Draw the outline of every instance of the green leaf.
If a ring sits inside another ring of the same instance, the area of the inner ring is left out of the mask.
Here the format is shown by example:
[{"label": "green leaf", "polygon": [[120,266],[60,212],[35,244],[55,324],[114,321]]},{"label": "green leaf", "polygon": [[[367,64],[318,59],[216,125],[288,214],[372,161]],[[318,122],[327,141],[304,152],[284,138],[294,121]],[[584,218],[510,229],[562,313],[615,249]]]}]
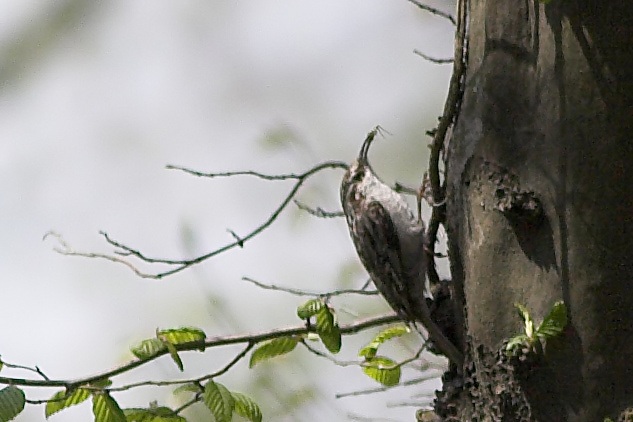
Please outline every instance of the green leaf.
[{"label": "green leaf", "polygon": [[0,391],[0,422],[6,422],[13,419],[23,411],[25,404],[25,394],[20,388],[13,386],[8,386],[1,390]]},{"label": "green leaf", "polygon": [[332,353],[338,353],[341,348],[341,335],[339,327],[335,321],[334,316],[330,309],[326,306],[325,306],[319,310],[316,316],[316,331],[326,348]]},{"label": "green leaf", "polygon": [[4,366],[4,362],[0,360],[0,370],[2,370]]},{"label": "green leaf", "polygon": [[138,358],[144,360],[154,357],[166,349],[165,343],[156,337],[151,339],[143,340],[140,344],[132,348],[131,347],[131,352]]},{"label": "green leaf", "polygon": [[567,310],[563,301],[558,301],[553,306],[549,313],[545,317],[543,321],[536,330],[536,335],[544,340],[555,337],[561,334],[568,322],[567,315]]},{"label": "green leaf", "polygon": [[184,370],[184,366],[182,361],[174,345],[168,341],[161,339],[169,352],[170,355],[172,359],[176,364],[178,368],[182,371]]},{"label": "green leaf", "polygon": [[204,331],[194,327],[181,327],[183,328],[161,330],[157,330],[156,334],[156,338],[148,339],[144,340],[135,347],[131,348],[131,352],[138,358],[144,360],[149,359],[163,352],[167,349],[179,368],[182,370],[182,362],[178,356],[175,347],[169,347],[167,344],[176,345],[193,342],[200,342],[200,346],[199,350],[204,350],[204,341],[206,338]]},{"label": "green leaf", "polygon": [[192,393],[196,394],[201,391],[200,390],[200,389],[196,384],[188,383],[189,384],[185,384],[181,385],[175,389],[175,390],[171,393],[175,395],[186,392],[187,393]]},{"label": "green leaf", "polygon": [[174,411],[167,407],[151,407],[147,409],[137,408],[124,409],[123,412],[128,422],[186,422],[185,418],[174,413]]},{"label": "green leaf", "polygon": [[380,345],[393,338],[399,337],[410,332],[409,328],[404,325],[398,325],[396,326],[390,327],[378,333],[370,343],[369,343],[359,351],[359,356],[369,359],[373,358],[376,354]]},{"label": "green leaf", "polygon": [[306,302],[298,307],[297,312],[298,317],[302,319],[307,319],[317,314],[325,305],[321,299],[311,299]]},{"label": "green leaf", "polygon": [[534,323],[532,318],[527,308],[519,303],[515,303],[515,307],[518,311],[520,316],[524,322],[524,329],[525,333],[530,340],[532,340],[534,335]]},{"label": "green leaf", "polygon": [[215,419],[215,422],[231,422],[233,412],[235,405],[234,399],[230,392],[221,384],[209,380],[205,386],[203,397],[203,401],[212,413]]},{"label": "green leaf", "polygon": [[298,340],[294,337],[281,337],[283,338],[274,339],[264,343],[252,352],[249,367],[251,368],[262,361],[291,352],[296,347]]},{"label": "green leaf", "polygon": [[382,356],[377,356],[366,362],[366,366],[362,367],[364,373],[373,379],[386,386],[393,386],[399,384],[401,373],[401,369],[392,359]]},{"label": "green leaf", "polygon": [[67,390],[59,391],[52,396],[46,404],[45,413],[46,418],[64,409],[81,403],[90,397],[90,391],[79,388],[71,392],[65,391]]},{"label": "green leaf", "polygon": [[157,337],[164,339],[170,343],[175,345],[184,344],[182,343],[200,342],[201,346],[200,350],[204,351],[204,342],[206,338],[206,335],[204,331],[198,328],[192,327],[180,327],[182,328],[161,330],[157,331]]},{"label": "green leaf", "polygon": [[93,413],[95,417],[95,422],[126,422],[126,417],[115,400],[106,392],[93,393]]},{"label": "green leaf", "polygon": [[529,344],[529,339],[526,335],[522,334],[521,334],[510,339],[507,344],[506,347],[506,352],[511,353],[513,353],[515,349],[524,344]]},{"label": "green leaf", "polygon": [[262,416],[261,411],[258,405],[249,397],[241,393],[233,392],[231,393],[235,403],[235,407],[234,409],[237,414],[253,422],[262,422]]}]

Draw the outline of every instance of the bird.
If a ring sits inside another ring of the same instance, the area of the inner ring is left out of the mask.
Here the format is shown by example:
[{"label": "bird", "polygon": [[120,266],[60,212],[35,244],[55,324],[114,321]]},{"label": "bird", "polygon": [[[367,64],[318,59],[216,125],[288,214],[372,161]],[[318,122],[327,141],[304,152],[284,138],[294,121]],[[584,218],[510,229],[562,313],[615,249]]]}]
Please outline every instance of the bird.
[{"label": "bird", "polygon": [[423,325],[435,347],[452,362],[459,364],[463,362],[463,356],[457,348],[444,334],[432,318],[425,295],[426,271],[429,261],[425,248],[428,243],[425,225],[420,215],[415,216],[404,198],[381,180],[373,170],[368,160],[368,153],[371,144],[381,128],[378,126],[368,133],[357,158],[348,168],[343,177],[340,188],[340,198],[351,238],[360,259],[377,289],[400,318],[409,323],[419,323]]}]

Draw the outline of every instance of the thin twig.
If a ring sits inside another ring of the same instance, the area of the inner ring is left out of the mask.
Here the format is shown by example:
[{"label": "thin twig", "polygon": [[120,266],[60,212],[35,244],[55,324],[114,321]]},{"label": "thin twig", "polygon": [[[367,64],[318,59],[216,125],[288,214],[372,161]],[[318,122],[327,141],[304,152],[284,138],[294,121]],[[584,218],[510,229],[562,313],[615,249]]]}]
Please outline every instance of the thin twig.
[{"label": "thin twig", "polygon": [[422,3],[417,0],[407,0],[411,3],[415,5],[419,8],[423,10],[427,11],[435,15],[439,16],[448,20],[454,25],[456,25],[456,23],[455,18],[451,15],[447,13],[435,8]]},{"label": "thin twig", "polygon": [[142,386],[163,386],[178,385],[196,383],[201,383],[206,380],[215,378],[225,373],[242,359],[256,344],[252,342],[247,344],[245,348],[228,363],[222,368],[216,372],[192,379],[173,380],[165,381],[145,381],[123,385],[119,387],[107,388],[107,390],[113,392],[130,390],[130,389]]},{"label": "thin twig", "polygon": [[22,365],[8,363],[8,362],[0,360],[2,366],[13,369],[19,369],[24,370],[35,373],[42,377],[45,380],[49,380],[49,377],[44,374],[40,369],[40,368],[36,366],[34,367],[30,367]]},{"label": "thin twig", "polygon": [[[166,166],[171,169],[177,169],[199,177],[227,177],[239,175],[249,175],[268,180],[297,180],[281,203],[264,222],[247,234],[230,243],[212,251],[194,258],[183,260],[178,260],[159,258],[154,258],[147,256],[138,250],[130,247],[112,238],[105,232],[100,232],[108,244],[115,248],[114,255],[98,253],[91,253],[75,251],[64,241],[60,235],[50,231],[46,236],[55,236],[61,245],[53,250],[63,255],[102,259],[125,265],[141,278],[158,279],[177,273],[183,270],[236,247],[242,247],[245,243],[259,234],[271,225],[294,197],[300,188],[309,177],[325,169],[348,169],[348,164],[338,161],[328,161],[317,165],[303,173],[299,174],[268,175],[252,171],[244,171],[217,173],[204,173],[176,166]],[[164,264],[175,268],[163,272],[153,273],[148,273],[141,270],[135,265],[122,257],[134,257],[148,264]]]},{"label": "thin twig", "polygon": [[350,420],[360,422],[397,422],[397,420],[388,418],[384,418],[370,417],[360,415],[353,413],[347,413],[347,418]]},{"label": "thin twig", "polygon": [[455,59],[451,58],[437,58],[426,54],[421,52],[420,50],[414,49],[413,52],[417,55],[425,59],[426,60],[436,64],[444,64],[453,63]]},{"label": "thin twig", "polygon": [[[308,351],[315,355],[326,359],[338,366],[345,367],[350,366],[369,367],[373,366],[371,361],[342,361],[337,359],[332,355],[318,350],[314,348],[304,340],[302,340],[301,343]],[[422,353],[426,348],[423,344],[418,350],[416,354],[411,357],[393,365],[389,366],[385,366],[383,369],[389,370],[390,369],[395,369],[407,365],[412,362],[418,359]]]},{"label": "thin twig", "polygon": [[[80,387],[85,387],[89,384],[120,375],[169,353],[169,350],[161,350],[151,357],[144,359],[136,359],[112,369],[94,375],[81,378],[66,380],[51,379],[47,380],[40,380],[9,377],[0,377],[0,384],[36,387],[62,387],[70,390]],[[291,327],[250,334],[209,337],[203,341],[196,341],[173,345],[179,351],[198,351],[203,348],[210,348],[236,344],[256,344],[263,341],[284,337],[306,335],[312,331],[304,325]],[[395,313],[390,313],[379,316],[364,319],[340,326],[341,335],[351,335],[369,328],[401,321]]]},{"label": "thin twig", "polygon": [[466,20],[464,0],[458,0],[458,23],[456,28],[453,70],[449,84],[449,88],[443,112],[437,128],[433,133],[433,139],[431,147],[431,151],[429,167],[429,176],[433,198],[433,203],[438,204],[442,203],[444,199],[444,193],[441,188],[440,179],[439,163],[440,155],[444,145],[446,135],[449,128],[455,121],[463,89],[462,85],[465,68],[465,52],[464,48],[466,33]]},{"label": "thin twig", "polygon": [[184,410],[201,400],[201,395],[197,393],[194,397],[179,407],[175,409],[174,410],[174,414],[178,415],[179,414]]},{"label": "thin twig", "polygon": [[359,390],[345,393],[337,393],[335,396],[336,399],[357,396],[363,395],[372,394],[383,392],[396,388],[420,384],[421,383],[430,380],[438,378],[439,374],[436,374],[424,376],[405,381],[393,386],[381,386],[363,390]]},{"label": "thin twig", "polygon": [[389,408],[410,407],[423,408],[421,407],[428,406],[430,398],[426,402],[412,401],[390,402],[389,402],[385,405]]},{"label": "thin twig", "polygon": [[455,37],[455,42],[453,68],[444,109],[437,128],[431,132],[433,138],[429,163],[429,179],[432,195],[433,204],[443,204],[438,206],[433,206],[427,234],[428,243],[427,247],[431,262],[428,266],[428,273],[431,283],[439,281],[435,266],[434,259],[435,245],[437,238],[437,233],[441,224],[445,221],[446,212],[445,197],[445,191],[446,181],[442,182],[440,178],[440,170],[439,165],[441,153],[443,149],[449,127],[455,123],[463,92],[464,76],[466,65],[466,60],[467,0],[458,0],[457,14],[458,19]]},{"label": "thin twig", "polygon": [[310,291],[299,289],[263,283],[248,277],[242,277],[242,280],[247,281],[263,289],[285,292],[297,296],[320,297],[326,298],[348,294],[369,295],[375,295],[379,294],[377,290],[351,289],[342,289],[324,293],[322,292]]},{"label": "thin twig", "polygon": [[344,217],[345,215],[343,211],[339,211],[333,212],[326,211],[319,207],[315,208],[312,208],[305,204],[295,199],[293,201],[298,208],[309,213],[310,214],[319,218],[333,218]]}]

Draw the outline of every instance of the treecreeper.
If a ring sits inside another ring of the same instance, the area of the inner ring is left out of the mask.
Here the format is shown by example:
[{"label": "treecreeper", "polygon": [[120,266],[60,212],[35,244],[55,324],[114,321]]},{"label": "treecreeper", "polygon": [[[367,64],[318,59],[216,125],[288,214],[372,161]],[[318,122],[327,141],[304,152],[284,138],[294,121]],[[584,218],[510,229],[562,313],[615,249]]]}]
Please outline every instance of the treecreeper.
[{"label": "treecreeper", "polygon": [[379,179],[368,162],[369,148],[380,128],[376,127],[367,136],[360,150],[358,157],[350,166],[343,177],[340,190],[340,196],[350,235],[360,259],[376,287],[389,304],[404,321],[415,324],[419,323],[425,328],[436,349],[460,368],[463,360],[462,354],[433,320],[425,295],[426,273],[429,260],[425,248],[428,242],[424,222],[419,214],[416,218],[403,197]]}]

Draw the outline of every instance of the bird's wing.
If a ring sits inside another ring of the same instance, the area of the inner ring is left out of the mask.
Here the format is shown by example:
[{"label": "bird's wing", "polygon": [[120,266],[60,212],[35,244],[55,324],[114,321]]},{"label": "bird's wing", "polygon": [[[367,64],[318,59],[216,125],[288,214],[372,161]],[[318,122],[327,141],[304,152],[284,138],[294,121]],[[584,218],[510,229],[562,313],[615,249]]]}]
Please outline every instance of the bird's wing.
[{"label": "bird's wing", "polygon": [[357,248],[363,262],[377,288],[393,309],[407,319],[412,319],[413,314],[405,279],[406,275],[402,267],[400,244],[397,231],[389,214],[379,202],[373,200],[367,204],[367,210],[359,214],[356,221],[356,229],[359,244]]}]

